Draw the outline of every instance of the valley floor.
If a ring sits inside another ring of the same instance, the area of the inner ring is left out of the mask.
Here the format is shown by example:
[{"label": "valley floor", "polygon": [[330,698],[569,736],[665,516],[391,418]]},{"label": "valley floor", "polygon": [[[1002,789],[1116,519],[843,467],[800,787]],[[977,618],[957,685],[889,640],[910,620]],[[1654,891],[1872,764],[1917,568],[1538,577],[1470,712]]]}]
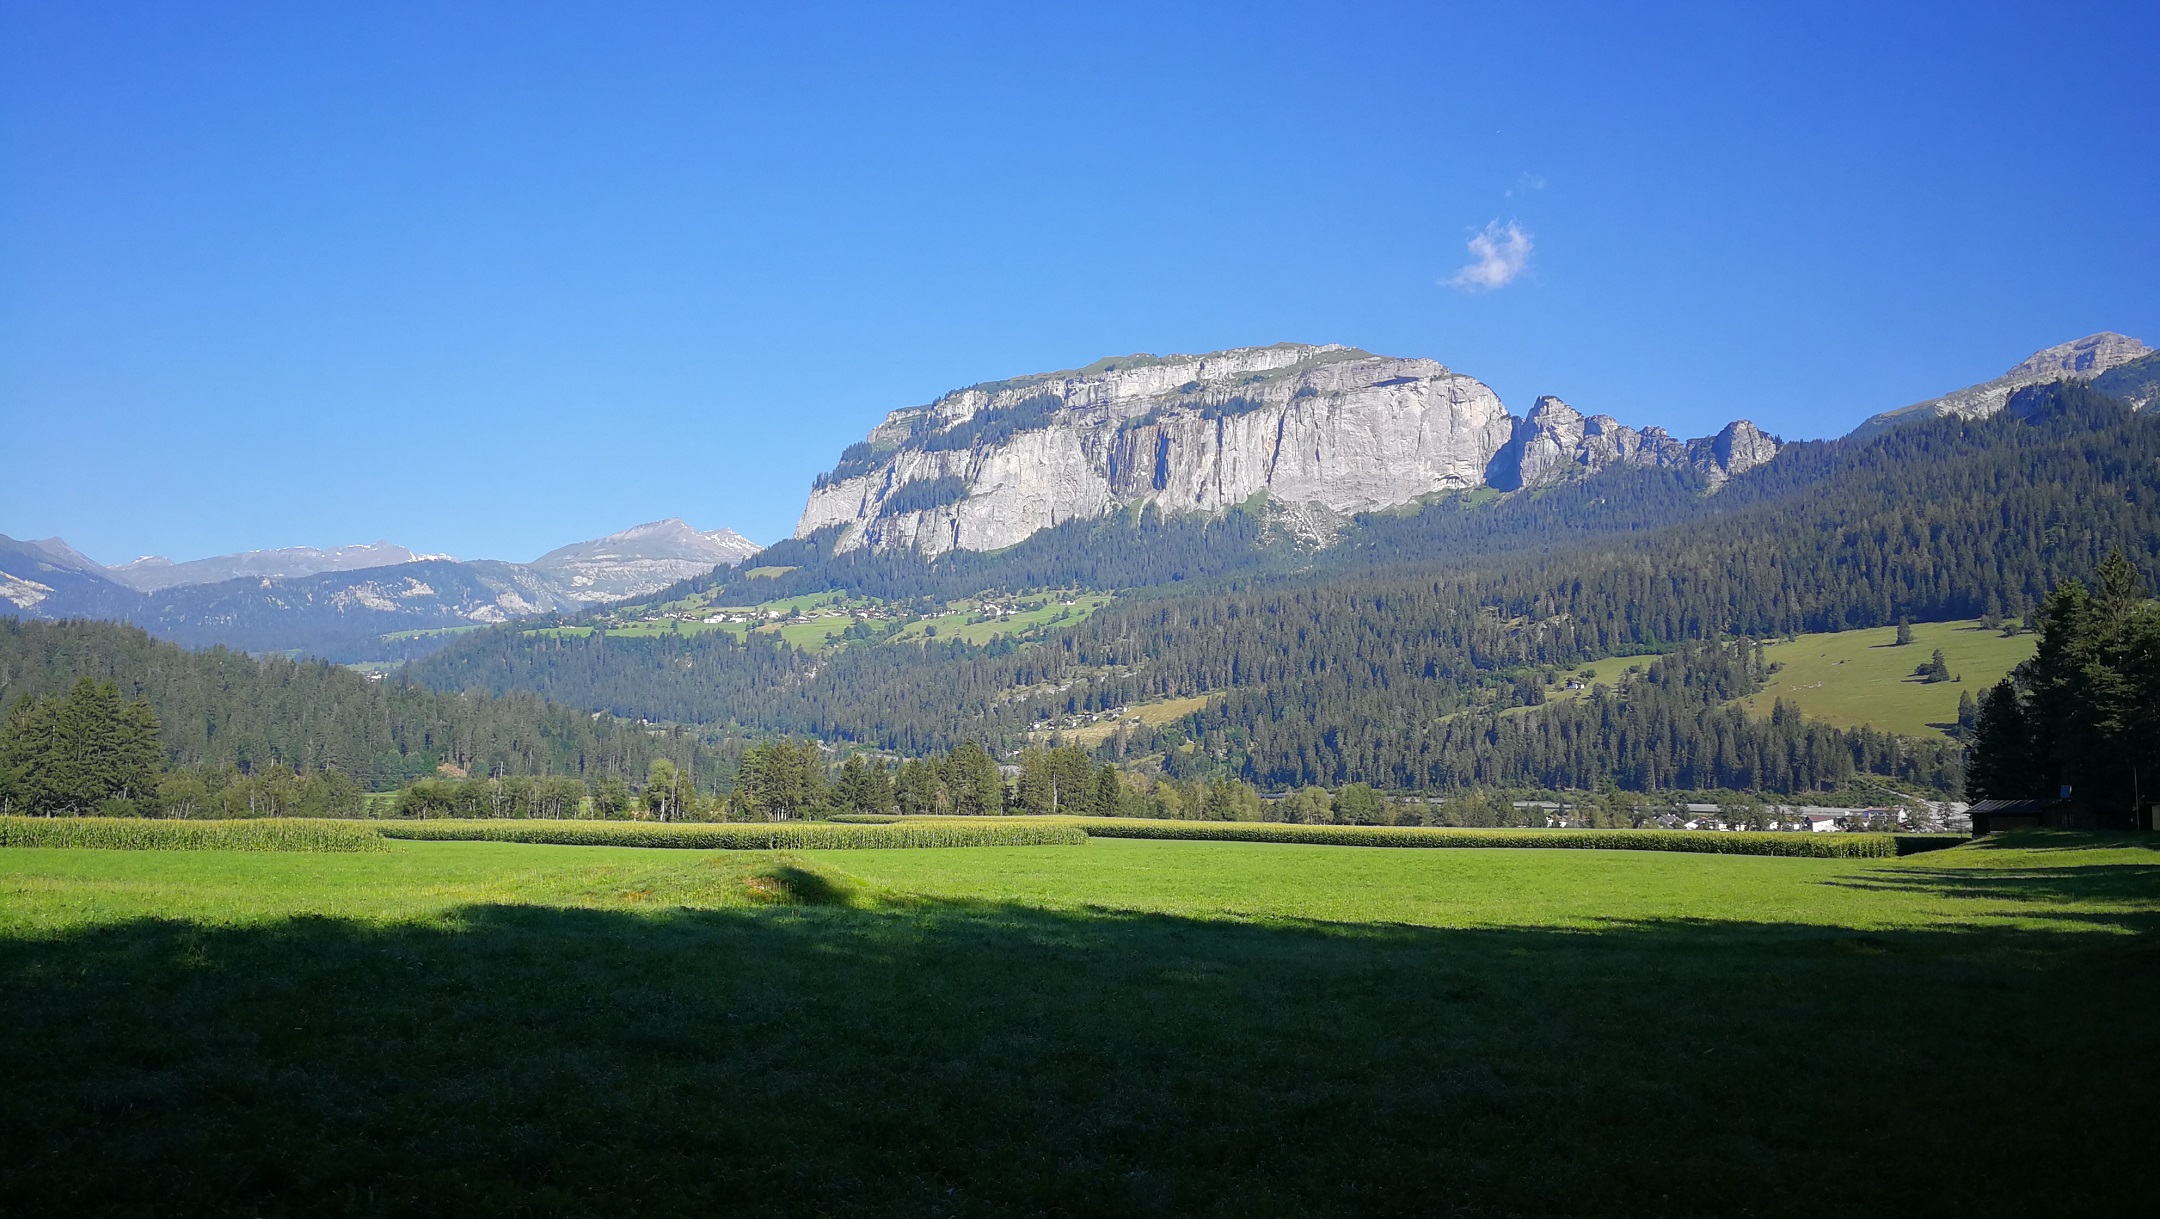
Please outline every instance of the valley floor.
[{"label": "valley floor", "polygon": [[2160,850],[2149,839],[2033,836],[1892,860],[1789,859],[1611,851],[1413,850],[1106,839],[1075,846],[767,854],[402,841],[375,855],[0,849],[0,1209],[12,1213],[1220,1213],[2098,1214],[2135,1211],[2160,1187],[2146,1132],[2160,1077]]}]

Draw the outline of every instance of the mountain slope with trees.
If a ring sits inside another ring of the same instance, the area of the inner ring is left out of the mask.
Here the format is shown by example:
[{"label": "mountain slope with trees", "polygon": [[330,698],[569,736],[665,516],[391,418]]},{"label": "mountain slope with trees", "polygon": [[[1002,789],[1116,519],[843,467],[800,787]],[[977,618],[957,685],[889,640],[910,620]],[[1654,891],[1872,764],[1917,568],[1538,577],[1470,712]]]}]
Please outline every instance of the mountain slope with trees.
[{"label": "mountain slope with trees", "polygon": [[[1372,519],[1340,548],[1131,592],[1066,634],[1041,644],[858,646],[816,658],[769,641],[710,636],[655,640],[540,638],[503,631],[468,640],[415,668],[416,677],[445,688],[536,689],[567,703],[848,740],[913,754],[973,739],[1008,748],[1045,716],[1204,693],[1215,701],[1175,731],[1216,764],[1270,785],[1361,780],[1411,788],[1477,782],[1503,755],[1521,778],[1672,783],[1661,763],[1623,761],[1607,742],[1582,754],[1596,764],[1554,763],[1556,741],[1587,730],[1629,738],[1625,716],[1565,726],[1578,710],[1534,709],[1553,672],[1599,657],[1672,651],[1693,642],[2023,612],[2062,579],[2091,573],[2110,548],[2123,545],[2148,566],[2160,549],[2160,421],[2075,381],[2020,390],[2010,409],[1988,420],[1936,419],[1863,440],[1796,445],[1707,498],[1666,473],[1637,471],[1480,507],[1451,499],[1413,514]],[[1781,774],[1798,787],[1833,780],[1837,765],[1770,760],[1766,743],[1739,744],[1749,722],[1705,705],[1689,713],[1691,739],[1733,738],[1731,761],[1694,767],[1705,774]],[[1954,783],[1954,761],[1856,734],[1834,744],[1860,769]],[[937,579],[938,565],[842,557],[867,582]],[[1482,725],[1489,748],[1471,746],[1469,724]],[[1564,507],[1577,528],[1550,528]],[[1535,732],[1497,719],[1522,714]],[[1637,698],[1673,683],[1644,681]],[[787,576],[824,577],[810,563]],[[1628,529],[1645,514],[1666,524]]]},{"label": "mountain slope with trees", "polygon": [[89,622],[26,622],[0,618],[0,707],[21,705],[73,690],[81,681],[112,684],[116,699],[141,702],[156,715],[164,764],[177,768],[236,768],[241,771],[338,772],[376,790],[449,766],[478,774],[645,778],[655,758],[695,770],[702,787],[723,786],[740,745],[716,746],[678,728],[660,729],[551,703],[525,690],[497,696],[436,692],[406,681],[379,681],[328,663],[254,658],[219,648],[191,652],[125,625]]}]

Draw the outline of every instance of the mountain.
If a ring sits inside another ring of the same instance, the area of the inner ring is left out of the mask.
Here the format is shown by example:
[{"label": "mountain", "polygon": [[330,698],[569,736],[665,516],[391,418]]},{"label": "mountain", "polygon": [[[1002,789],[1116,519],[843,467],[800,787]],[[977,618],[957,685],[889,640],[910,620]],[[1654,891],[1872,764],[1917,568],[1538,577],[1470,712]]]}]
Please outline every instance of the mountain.
[{"label": "mountain", "polygon": [[928,405],[895,411],[814,485],[795,533],[799,539],[839,526],[835,549],[911,550],[925,555],[1002,549],[1057,524],[1151,504],[1165,513],[1218,513],[1264,496],[1301,533],[1325,541],[1353,514],[1408,504],[1430,494],[1489,486],[1506,490],[1580,478],[1612,464],[1694,468],[1716,484],[1773,456],[1778,442],[1743,422],[1702,441],[1676,441],[1655,428],[1640,432],[1544,398],[1529,418],[1515,419],[1490,388],[1431,359],[1382,357],[1347,346],[1286,344],[1203,354],[1109,358],[1083,368],[982,384],[949,393]]},{"label": "mountain", "polygon": [[176,563],[161,556],[149,556],[104,569],[111,578],[132,588],[147,592],[183,585],[216,583],[243,577],[284,578],[367,569],[428,560],[449,560],[450,555],[418,553],[385,541],[326,549],[299,547],[244,552]]},{"label": "mountain", "polygon": [[572,596],[587,600],[616,600],[649,595],[672,584],[726,566],[734,566],[761,548],[731,529],[698,532],[678,517],[640,525],[605,537],[565,546],[544,554],[528,566],[568,587]]},{"label": "mountain", "polygon": [[1528,414],[1516,424],[1509,444],[1495,457],[1490,470],[1490,484],[1501,490],[1547,487],[1582,479],[1608,467],[1619,466],[1693,470],[1703,476],[1713,490],[1732,476],[1763,465],[1775,457],[1780,443],[1745,420],[1735,421],[1713,437],[1680,442],[1655,426],[1637,431],[1606,415],[1585,416],[1556,397],[1539,397]]},{"label": "mountain", "polygon": [[2092,379],[2091,388],[2127,401],[2134,410],[2144,411],[2160,399],[2160,351],[2117,366]]},{"label": "mountain", "polygon": [[23,542],[0,533],[0,611],[45,616],[113,617],[119,609],[132,604],[135,594],[106,575],[103,568],[56,538]]},{"label": "mountain", "polygon": [[2038,351],[1995,379],[1938,397],[1871,417],[1853,431],[1854,437],[1865,437],[1902,423],[1950,415],[1968,419],[1983,418],[2002,410],[2017,390],[2070,377],[2091,379],[2154,354],[2142,341],[2112,332],[2102,332]]},{"label": "mountain", "polygon": [[[437,690],[520,690],[626,716],[742,726],[917,755],[972,740],[1003,752],[1046,737],[1042,725],[1117,724],[1099,748],[1181,778],[1229,775],[1279,788],[1363,781],[1406,790],[1495,783],[1650,790],[1701,785],[1800,791],[1859,771],[1955,790],[1957,747],[1862,731],[1838,735],[1786,708],[1765,720],[1731,705],[1757,688],[1765,670],[1747,639],[1922,621],[2026,615],[2063,578],[2086,578],[2118,546],[2149,572],[2160,559],[2160,417],[2079,384],[2027,388],[2011,408],[1986,419],[1932,418],[1866,438],[1794,442],[1708,496],[1703,472],[1618,463],[1526,493],[1455,494],[1353,520],[1328,549],[1270,547],[1242,505],[1219,517],[1146,511],[1061,523],[997,554],[958,550],[927,558],[909,549],[823,552],[828,533],[776,544],[757,560],[782,575],[734,575],[698,591],[704,606],[617,605],[567,631],[476,630],[407,670]],[[1544,427],[1565,439],[1574,425],[1548,403]],[[1140,706],[1176,717],[1160,727],[1124,715]],[[1147,573],[1147,580],[1095,580],[1087,572]],[[1581,690],[1581,667],[1595,663],[1599,685]],[[839,595],[802,609],[819,585]],[[1030,603],[1054,617],[1007,616]]]},{"label": "mountain", "polygon": [[676,582],[738,561],[757,547],[729,529],[700,533],[675,519],[554,550],[533,565],[427,556],[387,543],[322,550],[307,548],[249,552],[181,563],[147,559],[108,570],[56,538],[26,543],[0,535],[0,612],[34,619],[84,618],[123,621],[188,646],[224,645],[250,651],[303,651],[341,661],[399,660],[442,645],[450,632],[542,613],[571,612],[620,597],[645,595]]}]

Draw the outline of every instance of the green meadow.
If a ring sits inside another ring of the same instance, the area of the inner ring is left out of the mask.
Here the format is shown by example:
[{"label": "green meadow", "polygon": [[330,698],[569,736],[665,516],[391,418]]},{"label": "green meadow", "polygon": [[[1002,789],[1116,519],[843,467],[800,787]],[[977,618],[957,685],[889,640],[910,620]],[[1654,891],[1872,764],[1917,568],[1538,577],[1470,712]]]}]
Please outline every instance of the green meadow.
[{"label": "green meadow", "polygon": [[2030,834],[1895,859],[1778,858],[1613,850],[1406,849],[1094,838],[1081,845],[775,852],[401,841],[374,852],[0,848],[0,1211],[13,1214],[1305,1214],[2109,1214],[2143,1210],[2160,1181],[2146,1137],[2160,1081],[2160,850],[2150,838]]},{"label": "green meadow", "polygon": [[[1969,693],[1976,699],[2035,651],[2037,635],[2006,637],[1973,621],[1912,624],[1913,643],[1895,646],[1895,627],[1804,635],[1765,647],[1766,660],[1783,667],[1768,677],[1761,691],[1742,702],[1750,711],[1767,717],[1779,698],[1796,705],[1807,715],[1840,727],[1870,726],[1911,736],[1941,736],[1944,725],[1955,725],[1960,693]],[[1948,671],[1959,680],[1929,684],[1914,675],[1916,667],[1928,661],[1936,648],[1943,651]]]}]

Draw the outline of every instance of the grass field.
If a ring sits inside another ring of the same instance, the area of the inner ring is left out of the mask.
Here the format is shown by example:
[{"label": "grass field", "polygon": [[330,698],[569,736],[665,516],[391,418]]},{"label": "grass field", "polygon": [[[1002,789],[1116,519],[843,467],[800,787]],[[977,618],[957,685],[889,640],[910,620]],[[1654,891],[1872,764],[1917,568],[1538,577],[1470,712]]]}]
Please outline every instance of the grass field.
[{"label": "grass field", "polygon": [[[1955,725],[1960,692],[1970,692],[1975,699],[2033,653],[2038,636],[2028,634],[2008,638],[1969,622],[1913,623],[1913,644],[1894,647],[1895,627],[1806,635],[1765,648],[1767,660],[1784,666],[1767,680],[1762,691],[1741,703],[1752,713],[1768,716],[1779,697],[1798,705],[1807,715],[1840,727],[1871,726],[1913,736],[1942,736],[1942,725]],[[1939,647],[1952,674],[1963,681],[1926,684],[1913,673]]]},{"label": "grass field", "polygon": [[2160,1182],[2146,1139],[2160,1079],[2160,853],[2148,840],[2038,835],[1893,860],[1788,859],[1591,851],[1417,851],[1268,844],[1094,840],[1083,846],[765,853],[402,841],[375,855],[0,849],[0,1211],[16,1214],[1208,1213],[2111,1214],[2141,1211]]},{"label": "grass field", "polygon": [[[849,599],[836,592],[820,592],[744,606],[711,605],[709,592],[658,606],[654,612],[688,617],[656,617],[603,627],[611,637],[634,638],[726,632],[741,640],[752,633],[776,636],[791,646],[818,653],[834,645],[832,641],[860,621],[881,629],[886,620],[864,616],[861,612],[883,604],[870,598]],[[955,602],[949,613],[905,623],[888,641],[923,641],[934,626],[939,637],[981,644],[1002,636],[1018,636],[1049,627],[1076,625],[1111,599],[1104,594],[1075,594],[1073,606],[1062,605],[1063,595],[1038,593],[1019,598],[1033,607],[981,621],[980,602]],[[526,635],[589,637],[594,626],[530,628]],[[754,619],[746,622],[706,622],[706,615],[735,615]],[[812,615],[807,621],[765,621],[772,614],[788,617]]]}]

